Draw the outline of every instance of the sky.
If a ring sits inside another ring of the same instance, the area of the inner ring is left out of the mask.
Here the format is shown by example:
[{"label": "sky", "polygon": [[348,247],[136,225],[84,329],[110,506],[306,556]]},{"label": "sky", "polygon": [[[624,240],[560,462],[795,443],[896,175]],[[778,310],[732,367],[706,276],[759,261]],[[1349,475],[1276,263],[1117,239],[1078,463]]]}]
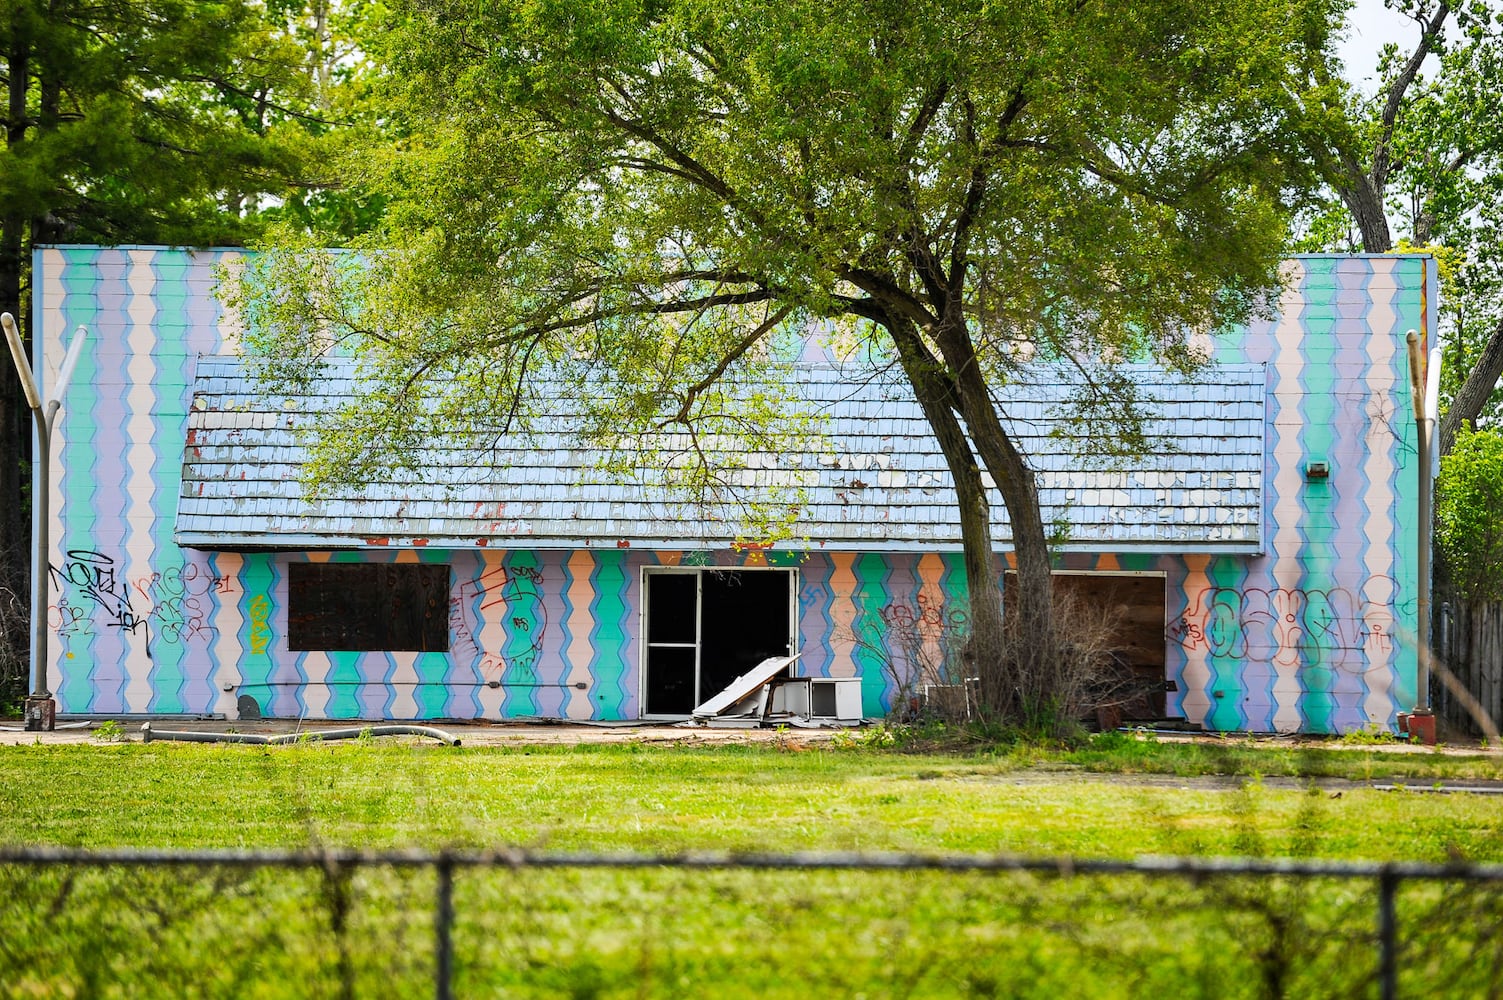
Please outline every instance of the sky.
[{"label": "sky", "polygon": [[1349,18],[1348,37],[1339,45],[1338,50],[1347,68],[1348,79],[1370,95],[1375,89],[1373,77],[1376,68],[1377,56],[1383,45],[1389,42],[1396,42],[1402,51],[1411,51],[1419,38],[1419,29],[1412,20],[1385,7],[1382,0],[1355,0]]}]

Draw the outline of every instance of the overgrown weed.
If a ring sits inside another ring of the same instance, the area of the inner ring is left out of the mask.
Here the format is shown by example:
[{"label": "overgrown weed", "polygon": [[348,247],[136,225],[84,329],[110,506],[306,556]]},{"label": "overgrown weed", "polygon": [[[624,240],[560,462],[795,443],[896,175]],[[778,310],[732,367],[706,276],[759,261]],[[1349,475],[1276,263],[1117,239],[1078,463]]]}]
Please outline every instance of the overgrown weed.
[{"label": "overgrown weed", "polygon": [[1370,723],[1365,727],[1349,731],[1341,736],[1337,741],[1340,745],[1349,746],[1370,746],[1393,745],[1400,742],[1396,735],[1387,729],[1375,723]]}]

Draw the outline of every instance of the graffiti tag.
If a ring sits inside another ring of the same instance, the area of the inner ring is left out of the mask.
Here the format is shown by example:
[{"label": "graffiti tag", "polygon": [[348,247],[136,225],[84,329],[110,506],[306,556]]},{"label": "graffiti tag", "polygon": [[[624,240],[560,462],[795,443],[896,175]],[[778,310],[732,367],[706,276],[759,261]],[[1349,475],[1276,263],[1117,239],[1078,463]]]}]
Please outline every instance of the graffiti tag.
[{"label": "graffiti tag", "polygon": [[[506,567],[498,566],[489,569],[478,578],[457,583],[450,600],[449,621],[454,649],[468,649],[478,658],[480,675],[488,682],[501,682],[509,685],[526,686],[538,683],[536,667],[542,651],[547,625],[547,615],[541,592],[542,572],[537,568],[524,566]],[[505,649],[498,652],[485,649],[479,632],[492,616],[511,625],[511,634]]]},{"label": "graffiti tag", "polygon": [[97,628],[112,629],[150,641],[153,636],[170,643],[184,643],[194,640],[210,641],[215,631],[209,622],[214,600],[208,594],[232,592],[232,580],[211,574],[193,563],[156,572],[128,581],[108,554],[93,550],[69,549],[61,566],[49,566],[49,577],[59,600],[49,609],[49,624],[58,635],[67,637],[94,634]]},{"label": "graffiti tag", "polygon": [[[1188,650],[1201,650],[1218,657],[1263,659],[1285,669],[1321,668],[1360,671],[1370,664],[1388,659],[1394,648],[1393,630],[1396,617],[1393,603],[1369,601],[1343,588],[1317,589],[1285,588],[1207,588],[1192,598],[1186,613],[1168,627],[1168,638]],[[1397,591],[1391,578],[1373,578],[1387,594]]]}]

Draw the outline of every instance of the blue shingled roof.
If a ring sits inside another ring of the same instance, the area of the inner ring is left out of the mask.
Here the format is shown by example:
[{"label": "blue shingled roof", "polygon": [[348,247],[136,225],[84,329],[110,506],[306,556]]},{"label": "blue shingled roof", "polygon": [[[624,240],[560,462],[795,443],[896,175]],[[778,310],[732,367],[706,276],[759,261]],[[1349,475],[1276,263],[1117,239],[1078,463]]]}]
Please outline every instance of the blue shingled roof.
[{"label": "blue shingled roof", "polygon": [[[690,508],[634,483],[623,483],[597,467],[596,456],[569,433],[567,413],[500,440],[487,454],[508,456],[500,465],[436,441],[417,455],[418,472],[398,471],[362,487],[306,502],[299,483],[308,430],[356,392],[354,364],[337,360],[307,393],[268,397],[243,358],[206,356],[198,362],[187,432],[176,532],[179,544],[204,549],[385,546],[626,547],[693,549],[722,546],[748,534],[735,502]],[[1134,377],[1152,404],[1148,430],[1157,444],[1149,454],[1106,467],[1086,462],[1068,444],[1070,421],[1058,418],[1075,388],[1064,377],[1008,388],[1007,422],[1038,474],[1046,522],[1062,515],[1070,527],[1067,549],[1079,551],[1252,552],[1261,550],[1265,377],[1262,365],[1217,366],[1195,384],[1158,369],[1140,368]],[[923,416],[901,384],[879,379],[852,381],[848,373],[830,364],[802,364],[793,369],[796,394],[826,427],[830,447],[792,454],[749,455],[729,477],[747,495],[765,494],[770,483],[800,488],[804,503],[791,547],[867,550],[959,549],[960,539],[951,480]],[[994,502],[995,536],[1003,547],[1010,535],[999,497]]]}]

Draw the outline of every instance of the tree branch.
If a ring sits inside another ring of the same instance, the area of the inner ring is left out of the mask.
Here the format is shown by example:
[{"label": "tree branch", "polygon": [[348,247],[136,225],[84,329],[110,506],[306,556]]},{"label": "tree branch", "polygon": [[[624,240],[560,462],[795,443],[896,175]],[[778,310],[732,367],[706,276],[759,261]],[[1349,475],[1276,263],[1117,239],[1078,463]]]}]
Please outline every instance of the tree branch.
[{"label": "tree branch", "polygon": [[1397,118],[1406,92],[1416,78],[1423,63],[1433,49],[1435,40],[1450,12],[1449,4],[1442,0],[1428,23],[1422,23],[1422,35],[1419,43],[1401,71],[1389,85],[1381,118],[1381,128],[1375,145],[1369,179],[1378,191],[1383,191],[1391,165],[1390,148]]},{"label": "tree branch", "polygon": [[1462,423],[1474,423],[1503,376],[1503,320],[1499,320],[1482,352],[1473,365],[1465,381],[1456,394],[1449,409],[1440,423],[1438,440],[1439,452],[1442,456],[1449,454]]},{"label": "tree branch", "polygon": [[690,421],[689,412],[696,399],[718,381],[732,364],[786,318],[792,310],[792,306],[783,306],[756,327],[723,356],[709,374],[686,389],[681,399],[681,404],[674,416],[663,422],[660,427],[673,423],[688,425]]}]

